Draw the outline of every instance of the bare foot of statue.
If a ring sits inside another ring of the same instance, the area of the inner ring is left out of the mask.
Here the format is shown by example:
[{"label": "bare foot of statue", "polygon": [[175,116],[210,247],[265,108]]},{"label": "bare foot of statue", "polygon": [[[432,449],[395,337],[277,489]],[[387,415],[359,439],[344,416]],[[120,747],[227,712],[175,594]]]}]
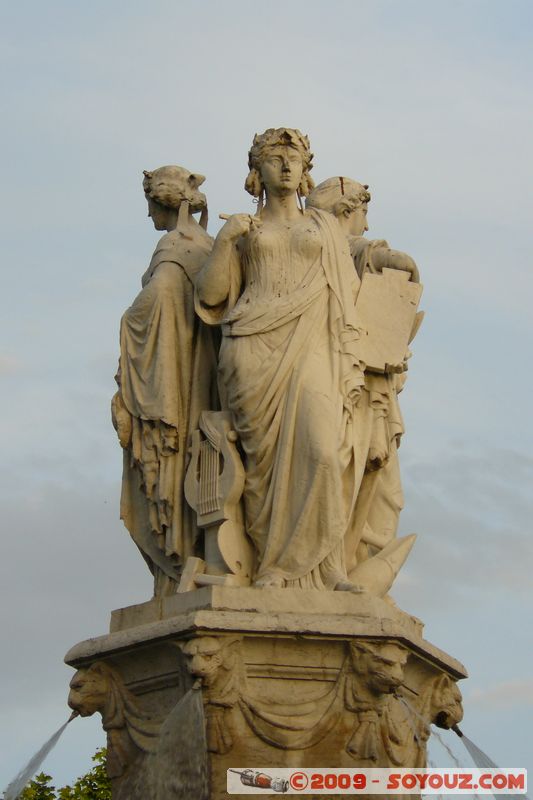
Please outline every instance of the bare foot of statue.
[{"label": "bare foot of statue", "polygon": [[283,588],[285,584],[285,580],[281,577],[276,575],[266,574],[258,579],[254,581],[253,586],[257,588]]},{"label": "bare foot of statue", "polygon": [[364,588],[347,580],[341,580],[336,583],[334,590],[337,591],[343,591],[358,594],[366,592]]}]

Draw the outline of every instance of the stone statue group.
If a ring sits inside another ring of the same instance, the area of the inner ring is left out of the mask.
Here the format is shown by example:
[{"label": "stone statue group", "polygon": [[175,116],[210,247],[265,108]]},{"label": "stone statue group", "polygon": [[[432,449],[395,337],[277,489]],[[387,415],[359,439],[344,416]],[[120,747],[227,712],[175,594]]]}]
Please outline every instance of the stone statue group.
[{"label": "stone statue group", "polygon": [[112,612],[111,633],[76,644],[65,658],[76,669],[68,704],[83,717],[99,712],[108,735],[108,770],[114,800],[226,798],[228,769],[259,764],[274,776],[282,764],[297,768],[424,767],[431,724],[450,729],[463,718],[457,681],[467,675],[464,666],[423,639],[423,622],[396,608],[387,594],[416,537],[396,535],[403,501],[397,451],[404,429],[397,396],[404,386],[410,345],[421,324],[419,272],[413,259],[382,241],[366,239],[369,187],[345,176],[331,177],[315,187],[311,178],[312,156],[308,139],[295,129],[277,128],[253,137],[245,186],[256,202],[255,214],[220,215],[225,221],[215,239],[208,235],[204,176],[175,165],[144,172],[143,186],[154,227],[163,233],[142,280],[142,289],[121,320],[120,361],[111,413],[124,456],[121,517],[154,576],[154,600]]},{"label": "stone statue group", "polygon": [[213,584],[274,589],[286,587],[386,594],[415,537],[395,538],[403,501],[397,451],[404,428],[397,398],[404,384],[409,347],[423,316],[417,309],[421,291],[417,266],[410,256],[390,248],[386,241],[366,239],[369,187],[346,177],[332,177],[315,187],[310,174],[313,159],[308,138],[295,129],[279,128],[255,136],[250,150],[245,188],[257,201],[257,213],[230,215],[214,240],[207,233],[207,199],[200,189],[205,177],[174,165],[144,173],[143,186],[153,224],[163,235],[142,280],[142,290],[125,313],[121,322],[118,390],[112,401],[113,420],[124,454],[121,517],[154,576],[156,596]]}]

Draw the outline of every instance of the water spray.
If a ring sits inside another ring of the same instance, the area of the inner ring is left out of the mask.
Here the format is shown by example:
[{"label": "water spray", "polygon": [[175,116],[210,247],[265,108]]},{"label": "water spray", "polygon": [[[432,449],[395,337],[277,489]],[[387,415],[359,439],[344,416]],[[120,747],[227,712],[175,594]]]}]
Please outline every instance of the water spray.
[{"label": "water spray", "polygon": [[17,800],[17,799],[27,784],[37,772],[44,760],[53,749],[59,740],[64,731],[72,720],[79,716],[79,712],[73,711],[69,718],[45,743],[30,760],[19,772],[7,787],[3,796],[4,800]]}]

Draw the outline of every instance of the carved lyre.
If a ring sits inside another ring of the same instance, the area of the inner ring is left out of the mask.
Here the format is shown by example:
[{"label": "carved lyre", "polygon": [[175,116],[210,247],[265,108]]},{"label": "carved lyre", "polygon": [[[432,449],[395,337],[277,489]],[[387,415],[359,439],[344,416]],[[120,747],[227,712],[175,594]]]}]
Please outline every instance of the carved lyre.
[{"label": "carved lyre", "polygon": [[197,525],[205,531],[205,560],[190,557],[185,566],[178,591],[188,591],[196,585],[216,584],[249,585],[253,561],[253,551],[251,543],[245,534],[241,501],[246,476],[236,445],[237,435],[232,426],[229,413],[224,411],[205,411],[200,415],[199,428],[192,435],[191,459],[186,475],[184,487],[186,500],[197,513]]}]

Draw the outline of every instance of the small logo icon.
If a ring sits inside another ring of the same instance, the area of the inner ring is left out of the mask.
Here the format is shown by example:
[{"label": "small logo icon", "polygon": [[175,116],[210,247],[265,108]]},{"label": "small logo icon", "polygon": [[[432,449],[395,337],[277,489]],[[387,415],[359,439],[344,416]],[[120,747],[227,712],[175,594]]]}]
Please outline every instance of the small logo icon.
[{"label": "small logo icon", "polygon": [[241,770],[230,769],[227,771],[234,773],[239,774],[241,782],[245,785],[280,793],[286,793],[289,788],[289,782],[286,778],[272,777],[266,774],[256,770],[249,769]]},{"label": "small logo icon", "polygon": [[307,774],[303,772],[294,772],[290,777],[290,785],[293,790],[297,791],[301,791],[307,788],[309,781]]}]

